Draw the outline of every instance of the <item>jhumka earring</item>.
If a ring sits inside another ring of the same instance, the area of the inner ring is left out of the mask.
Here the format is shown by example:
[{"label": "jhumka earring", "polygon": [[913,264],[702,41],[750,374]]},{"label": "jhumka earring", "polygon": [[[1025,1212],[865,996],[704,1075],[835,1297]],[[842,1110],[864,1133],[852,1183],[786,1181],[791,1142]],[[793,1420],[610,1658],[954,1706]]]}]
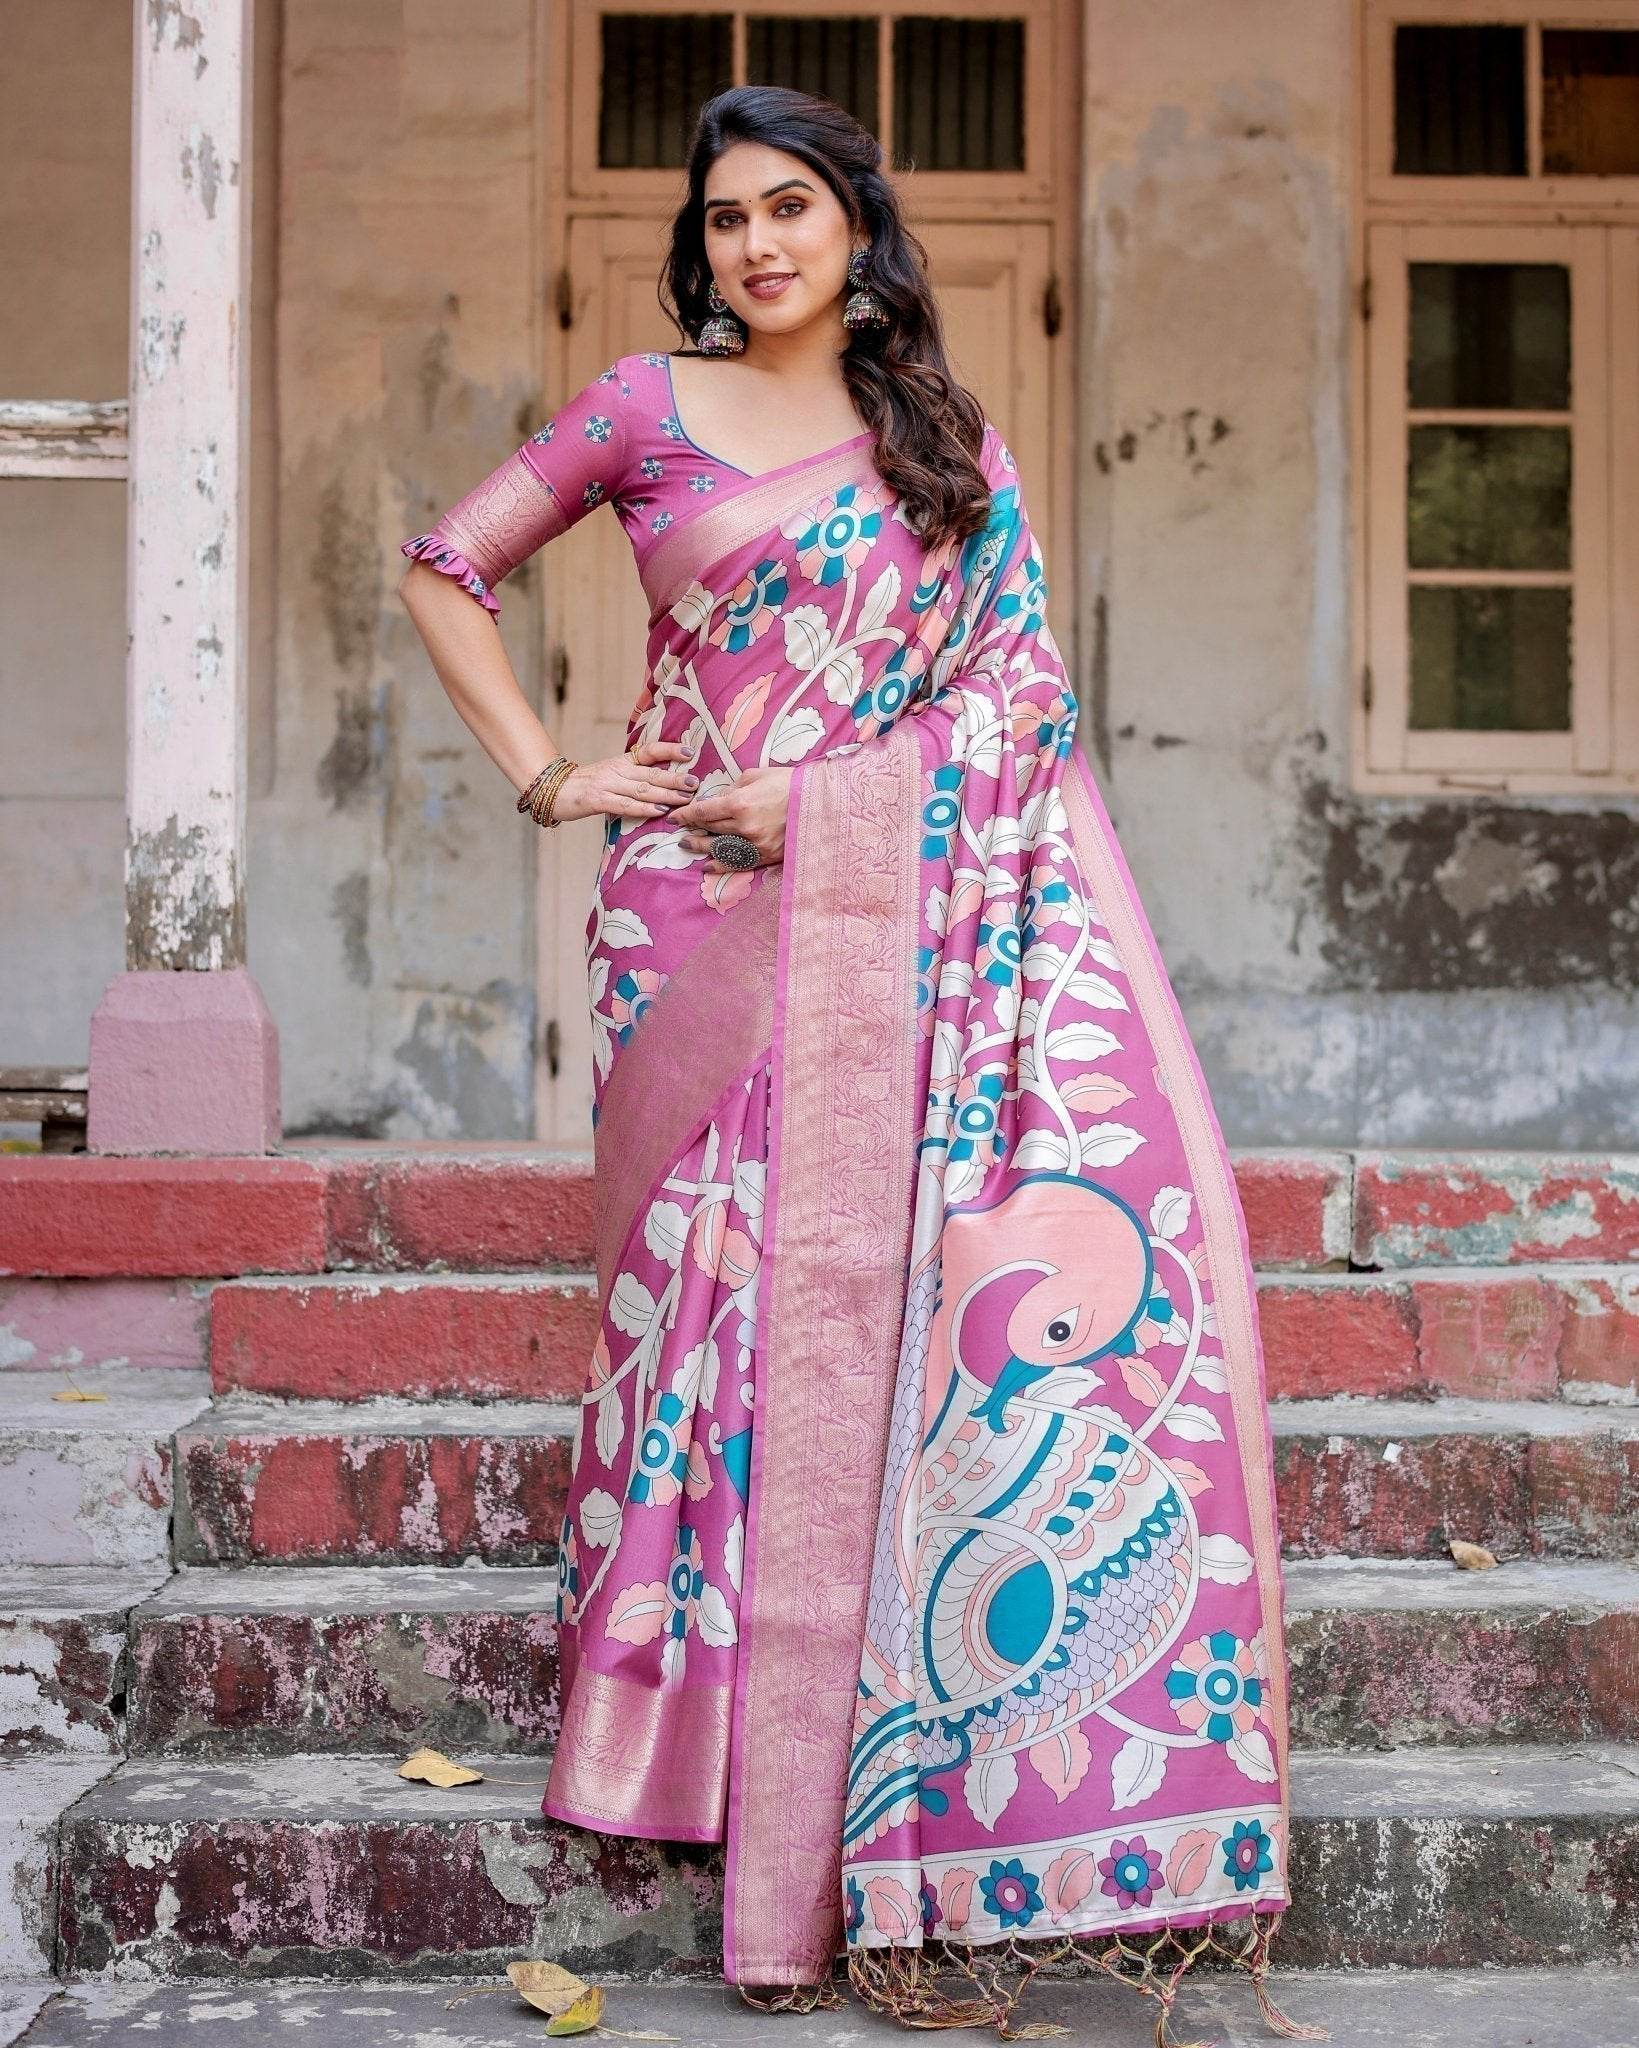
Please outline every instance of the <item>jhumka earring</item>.
[{"label": "jhumka earring", "polygon": [[848,260],[848,280],[854,288],[845,304],[842,316],[843,324],[850,329],[871,326],[888,326],[891,318],[880,300],[865,283],[864,272],[868,249],[855,249]]},{"label": "jhumka earring", "polygon": [[729,355],[743,351],[746,340],[746,327],[728,309],[727,303],[713,278],[708,287],[707,300],[712,315],[702,326],[697,337],[697,346],[702,354],[720,356]]}]

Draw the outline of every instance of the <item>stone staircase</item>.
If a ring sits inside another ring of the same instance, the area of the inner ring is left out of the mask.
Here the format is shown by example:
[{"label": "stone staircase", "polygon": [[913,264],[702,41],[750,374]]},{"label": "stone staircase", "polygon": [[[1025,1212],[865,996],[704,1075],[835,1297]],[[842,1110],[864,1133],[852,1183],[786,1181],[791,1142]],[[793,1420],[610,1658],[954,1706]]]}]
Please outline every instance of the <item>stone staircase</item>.
[{"label": "stone staircase", "polygon": [[[11,1796],[0,1976],[55,1975],[127,1999],[148,1980],[468,1979],[535,1952],[594,1976],[705,1984],[720,1978],[720,1852],[587,1834],[543,1819],[537,1807],[554,1728],[553,1560],[577,1396],[595,1319],[587,1161],[535,1149],[293,1145],[270,1160],[0,1159],[0,1641],[0,1770]],[[1416,1966],[1420,1971],[1629,1966],[1639,1937],[1639,1160],[1240,1153],[1236,1161],[1258,1272],[1280,1493],[1293,1693],[1293,1905],[1277,1945],[1280,1970]],[[484,1768],[484,1783],[445,1792],[399,1780],[397,1761],[425,1741]],[[1458,1570],[1451,1538],[1489,1546],[1496,1570]],[[69,1383],[99,1401],[53,1401]]]}]

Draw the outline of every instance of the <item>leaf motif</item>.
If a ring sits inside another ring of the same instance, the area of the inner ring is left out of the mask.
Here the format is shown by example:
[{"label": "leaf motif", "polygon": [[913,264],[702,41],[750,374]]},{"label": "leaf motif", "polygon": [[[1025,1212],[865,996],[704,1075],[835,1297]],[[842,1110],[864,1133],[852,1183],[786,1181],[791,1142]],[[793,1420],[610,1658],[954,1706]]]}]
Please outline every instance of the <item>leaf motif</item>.
[{"label": "leaf motif", "polygon": [[624,1420],[618,1390],[612,1390],[597,1403],[595,1443],[599,1460],[604,1466],[612,1467],[624,1435]]},{"label": "leaf motif", "polygon": [[1223,1359],[1209,1355],[1202,1355],[1197,1358],[1190,1377],[1206,1391],[1216,1395],[1228,1395],[1227,1367]]},{"label": "leaf motif", "polygon": [[953,1931],[965,1926],[970,1918],[972,1894],[976,1878],[976,1872],[961,1866],[947,1868],[939,1887],[940,1904],[946,1926]]},{"label": "leaf motif", "polygon": [[1173,1242],[1181,1236],[1189,1221],[1192,1205],[1191,1191],[1176,1186],[1168,1185],[1161,1188],[1155,1196],[1150,1209],[1150,1224],[1153,1235]]},{"label": "leaf motif", "polygon": [[725,716],[720,722],[723,735],[730,748],[736,748],[747,738],[760,719],[772,684],[778,671],[770,671],[743,686],[730,702]]},{"label": "leaf motif", "polygon": [[1259,1728],[1253,1728],[1234,1737],[1226,1746],[1229,1755],[1245,1775],[1259,1783],[1273,1783],[1276,1777],[1276,1768],[1272,1748],[1266,1735]]},{"label": "leaf motif", "polygon": [[1069,1165],[1069,1142],[1058,1132],[1039,1128],[1027,1132],[1019,1141],[1013,1156],[1013,1164],[1019,1171],[1035,1168],[1064,1169]]},{"label": "leaf motif", "polygon": [[686,846],[677,834],[657,834],[643,843],[634,858],[633,864],[640,869],[653,870],[674,870],[697,864],[701,856]]},{"label": "leaf motif", "polygon": [[1060,1803],[1080,1785],[1091,1764],[1091,1746],[1080,1724],[1073,1724],[1051,1737],[1031,1746],[1027,1752],[1029,1760],[1044,1783]]},{"label": "leaf motif", "polygon": [[1068,1080],[1059,1091],[1066,1106],[1096,1116],[1103,1116],[1133,1098],[1133,1092],[1117,1079],[1106,1073],[1095,1072]]},{"label": "leaf motif", "polygon": [[1224,1431],[1218,1419],[1208,1410],[1196,1404],[1179,1402],[1169,1412],[1161,1427],[1182,1440],[1193,1442],[1224,1441]]},{"label": "leaf motif", "polygon": [[1167,1381],[1163,1374],[1142,1355],[1116,1358],[1116,1363],[1128,1391],[1147,1407],[1155,1407],[1165,1395]]},{"label": "leaf motif", "polygon": [[1230,1535],[1203,1535],[1200,1543],[1199,1560],[1203,1577],[1225,1584],[1238,1584],[1250,1577],[1254,1561],[1244,1546]]},{"label": "leaf motif", "polygon": [[1121,1124],[1106,1122],[1092,1125],[1081,1136],[1083,1164],[1111,1165],[1120,1163],[1145,1142],[1141,1133]]},{"label": "leaf motif", "polygon": [[643,1239],[650,1252],[663,1263],[674,1268],[679,1264],[687,1238],[689,1219],[681,1204],[667,1200],[656,1200],[646,1213],[643,1225]]},{"label": "leaf motif", "polygon": [[697,1625],[705,1642],[713,1646],[724,1647],[734,1644],[737,1639],[735,1619],[720,1588],[708,1581],[702,1590],[697,1611]]},{"label": "leaf motif", "polygon": [[806,673],[814,670],[825,657],[831,643],[830,621],[825,611],[817,605],[801,605],[785,613],[782,619],[786,654],[789,662]]},{"label": "leaf motif", "polygon": [[655,1313],[656,1301],[648,1287],[629,1271],[621,1271],[612,1290],[608,1312],[611,1321],[627,1335],[640,1335],[646,1330]]},{"label": "leaf motif", "polygon": [[1017,1790],[1018,1774],[1016,1759],[1010,1752],[1004,1752],[970,1762],[963,1775],[963,1791],[969,1808],[984,1827],[993,1828]]},{"label": "leaf motif", "polygon": [[1078,1020],[1049,1030],[1046,1039],[1047,1052],[1053,1057],[1063,1061],[1090,1061],[1103,1058],[1121,1049],[1119,1042],[1108,1030],[1090,1020]]},{"label": "leaf motif", "polygon": [[823,723],[817,709],[799,706],[780,720],[776,725],[768,743],[768,758],[771,763],[793,762],[806,756],[823,736]]},{"label": "leaf motif", "polygon": [[1089,972],[1079,972],[1071,977],[1067,992],[1074,998],[1094,1008],[1126,1011],[1129,1006],[1125,997],[1103,976]]},{"label": "leaf motif", "polygon": [[874,1927],[896,1940],[903,1940],[916,1928],[920,1928],[920,1913],[906,1886],[890,1876],[880,1875],[867,1880],[863,1889],[872,1906],[872,1920]]},{"label": "leaf motif", "polygon": [[737,1591],[741,1589],[744,1551],[744,1516],[737,1514],[725,1535],[724,1544],[724,1565],[727,1576]]},{"label": "leaf motif", "polygon": [[1176,1895],[1186,1895],[1198,1889],[1208,1875],[1219,1837],[1214,1829],[1191,1829],[1176,1840],[1165,1861],[1165,1875],[1169,1889]]},{"label": "leaf motif", "polygon": [[1069,1917],[1092,1890],[1096,1875],[1096,1864],[1092,1853],[1084,1848],[1072,1847],[1063,1851],[1052,1861],[1042,1879],[1043,1900],[1053,1921],[1061,1921]]},{"label": "leaf motif", "polygon": [[670,618],[691,631],[699,631],[709,618],[713,603],[712,592],[697,580],[692,580],[685,592],[676,600],[670,609]]},{"label": "leaf motif", "polygon": [[652,934],[642,918],[632,909],[617,906],[605,910],[597,927],[597,942],[612,949],[621,949],[639,945],[653,945]]},{"label": "leaf motif", "polygon": [[1201,1467],[1189,1460],[1174,1456],[1165,1461],[1167,1469],[1193,1499],[1211,1489],[1214,1483]]},{"label": "leaf motif", "polygon": [[1168,1758],[1167,1746],[1135,1733],[1125,1741],[1112,1762],[1112,1805],[1118,1809],[1141,1803],[1159,1789],[1164,1779]]},{"label": "leaf motif", "polygon": [[619,1533],[621,1522],[620,1505],[604,1487],[594,1487],[587,1492],[581,1504],[579,1518],[583,1538],[593,1548],[607,1548]]},{"label": "leaf motif", "polygon": [[901,586],[901,576],[898,566],[890,561],[871,588],[860,611],[856,631],[861,637],[879,627],[889,615],[898,597]]},{"label": "leaf motif", "polygon": [[615,1596],[605,1626],[605,1637],[637,1645],[653,1641],[659,1634],[667,1613],[666,1587],[662,1581],[628,1586]]}]

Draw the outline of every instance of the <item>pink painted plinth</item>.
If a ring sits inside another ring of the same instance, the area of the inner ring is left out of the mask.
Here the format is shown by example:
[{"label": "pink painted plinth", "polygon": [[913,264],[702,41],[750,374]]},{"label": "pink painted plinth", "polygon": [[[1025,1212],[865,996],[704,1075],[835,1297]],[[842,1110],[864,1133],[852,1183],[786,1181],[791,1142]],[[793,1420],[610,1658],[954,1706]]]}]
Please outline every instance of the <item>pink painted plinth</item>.
[{"label": "pink painted plinth", "polygon": [[255,980],[243,967],[213,971],[130,971],[110,981],[91,1019],[87,1149],[94,1153],[264,1154],[277,1146],[281,1133],[279,1044],[276,1024]]}]

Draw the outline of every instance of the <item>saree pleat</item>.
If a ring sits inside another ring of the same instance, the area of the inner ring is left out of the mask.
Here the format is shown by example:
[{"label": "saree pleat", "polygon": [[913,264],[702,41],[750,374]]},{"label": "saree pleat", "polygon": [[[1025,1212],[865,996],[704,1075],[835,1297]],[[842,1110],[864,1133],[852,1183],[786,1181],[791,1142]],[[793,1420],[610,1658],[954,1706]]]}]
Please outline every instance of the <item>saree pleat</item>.
[{"label": "saree pleat", "polygon": [[606,497],[630,534],[650,609],[647,669],[626,738],[680,741],[706,800],[754,768],[791,767],[784,858],[752,875],[714,872],[667,817],[609,821],[586,936],[594,1041],[599,1325],[577,1422],[557,1579],[562,1725],[542,1808],[586,1828],[725,1844],[724,1973],[753,2003],[836,2003],[836,1961],[861,2000],[917,2028],[995,2023],[1004,2033],[1030,1976],[1061,1959],[1111,1972],[1158,2002],[1158,2048],[1185,1969],[1209,1952],[1244,1966],[1277,2033],[1321,2039],[1268,1997],[1269,1945],[1289,1901],[1288,1688],[1272,1439],[1246,1232],[1221,1130],[1158,949],[1075,731],[1077,702],[1047,622],[1043,567],[1003,438],[987,425],[979,459],[992,499],[980,531],[928,548],[875,468],[868,435],[752,478],[698,449],[673,411],[664,356],[623,356],[556,415],[514,467],[405,549],[451,572],[500,571]]}]

